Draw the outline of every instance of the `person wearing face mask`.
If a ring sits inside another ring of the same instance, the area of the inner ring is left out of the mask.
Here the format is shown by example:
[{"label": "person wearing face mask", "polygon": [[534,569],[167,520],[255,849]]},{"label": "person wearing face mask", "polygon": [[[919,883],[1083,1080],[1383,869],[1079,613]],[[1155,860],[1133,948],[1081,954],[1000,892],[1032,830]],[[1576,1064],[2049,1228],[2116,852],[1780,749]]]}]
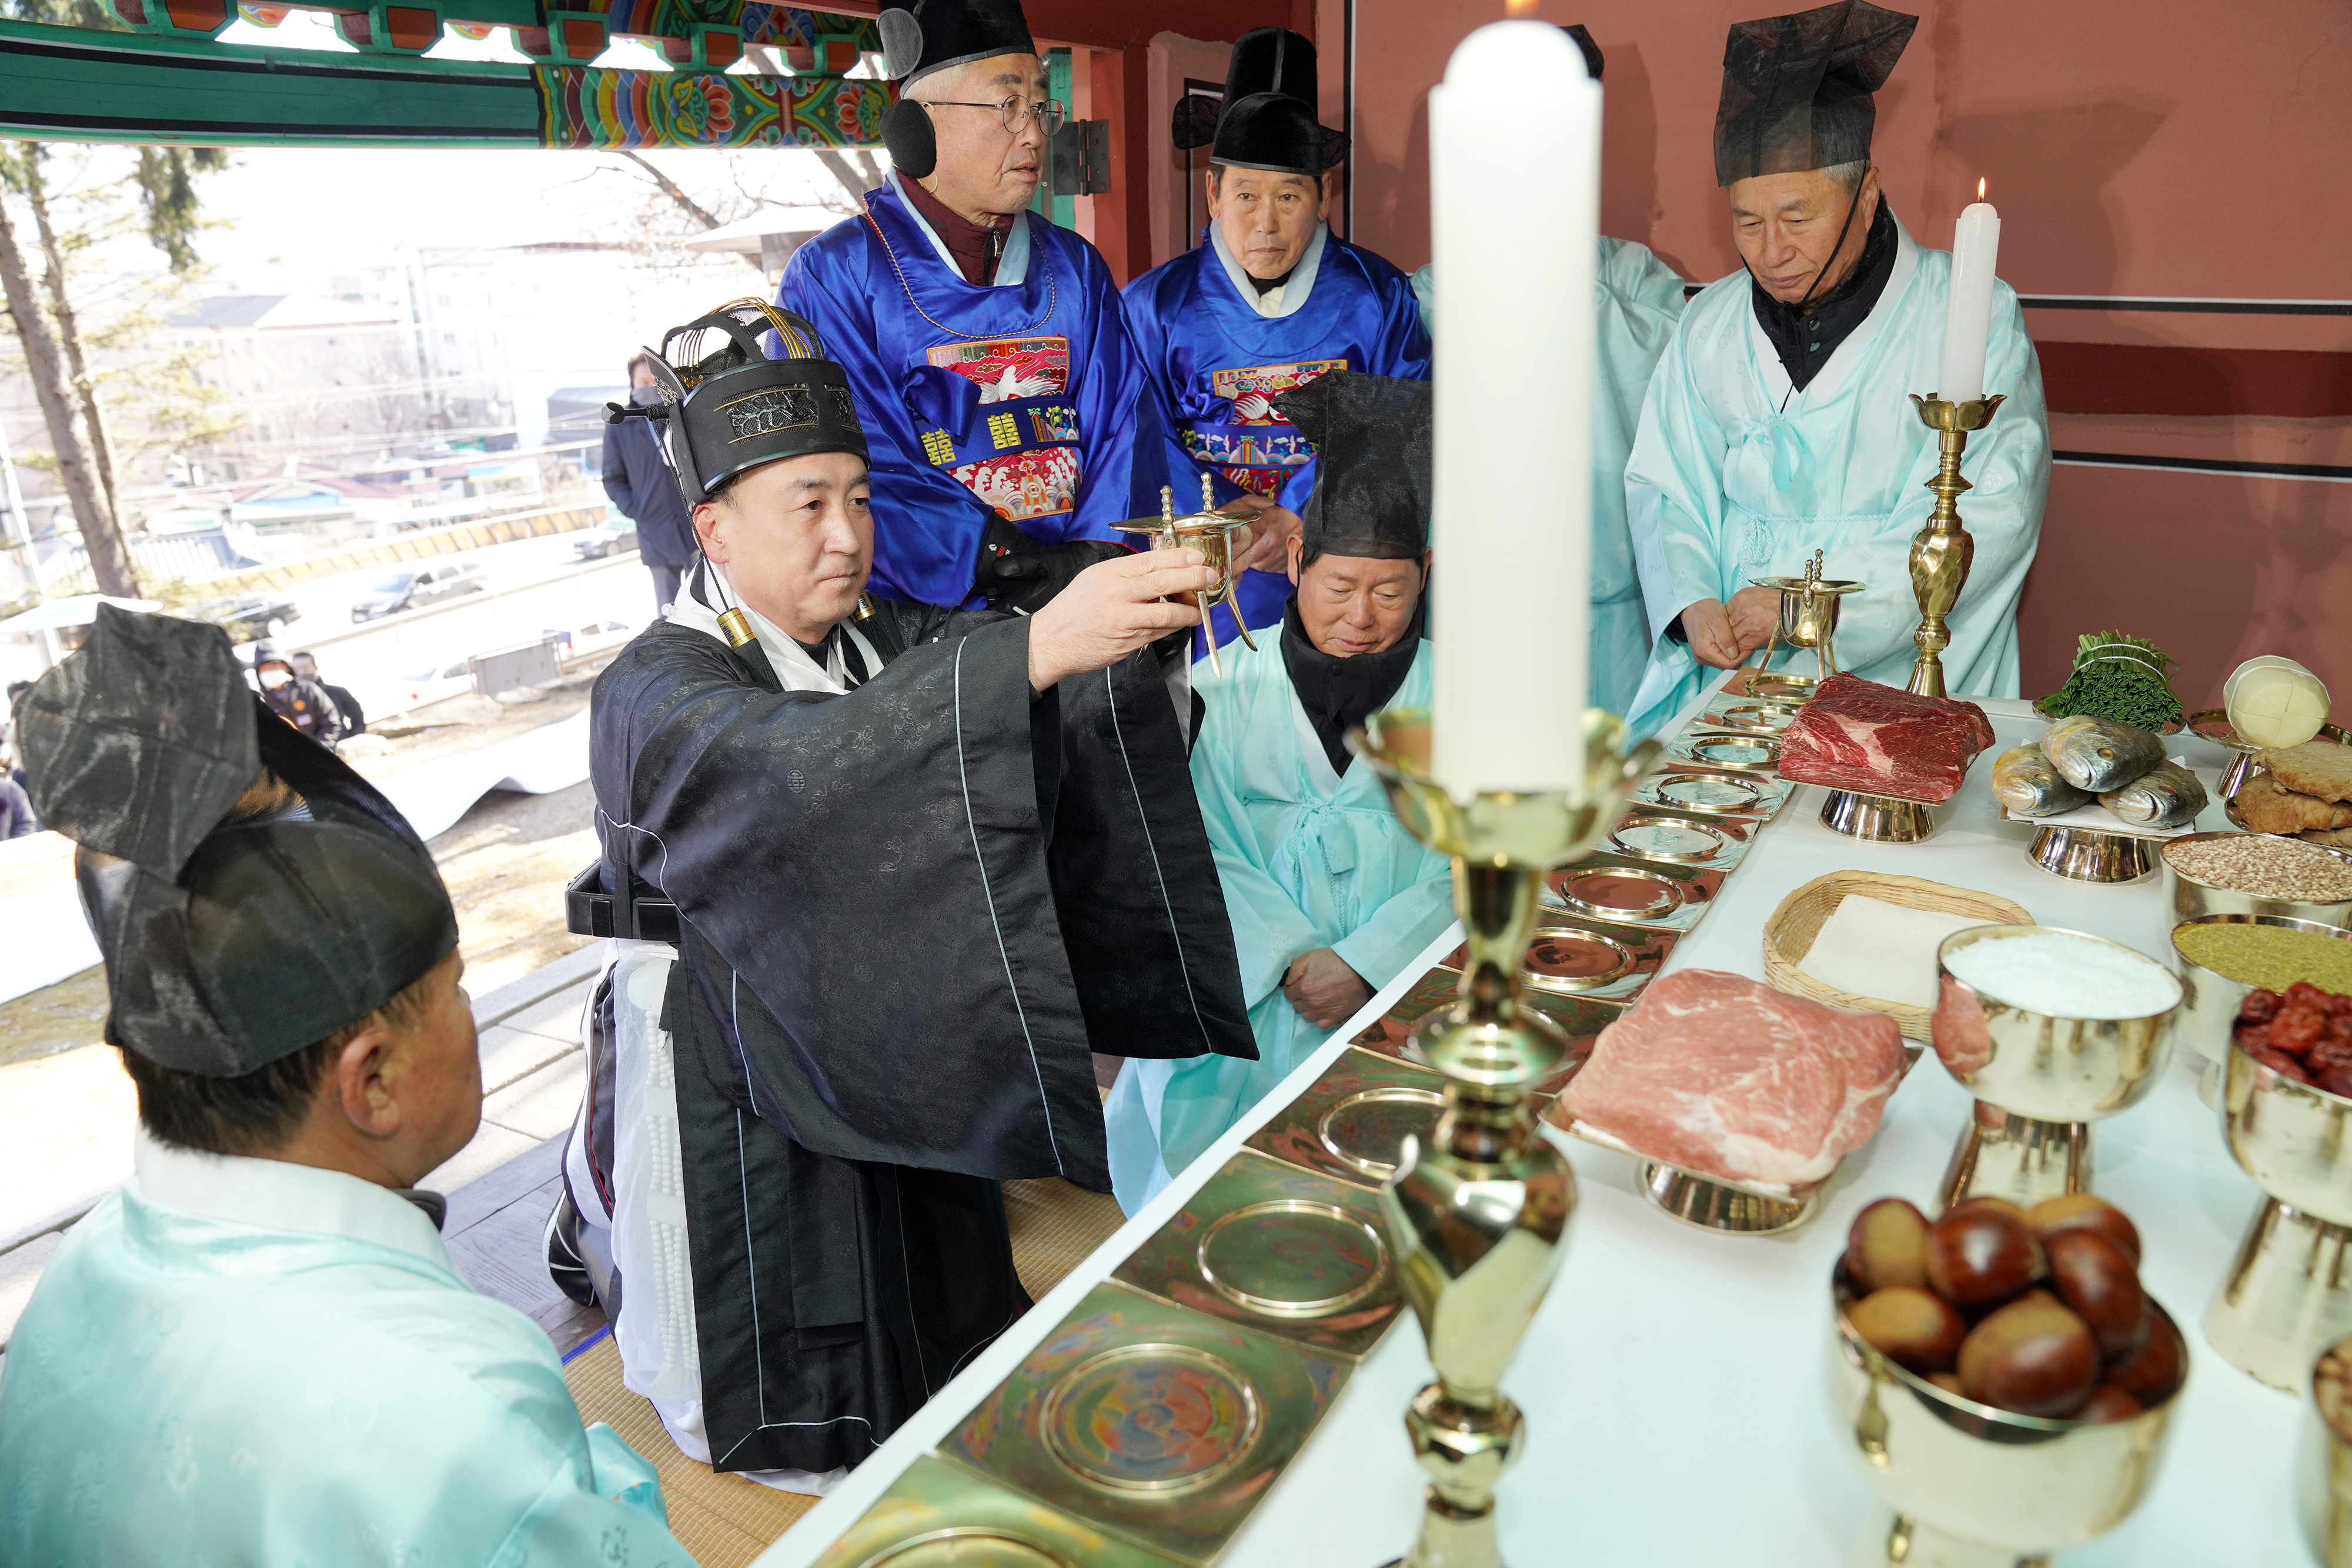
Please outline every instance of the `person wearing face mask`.
[{"label": "person wearing face mask", "polygon": [[[1136,279],[1122,293],[1130,330],[1149,366],[1169,432],[1167,467],[1176,500],[1187,509],[1208,475],[1220,505],[1256,516],[1255,543],[1234,596],[1251,629],[1278,624],[1289,593],[1285,539],[1297,534],[1312,478],[1307,442],[1274,413],[1273,399],[1334,369],[1416,380],[1430,375],[1430,347],[1409,280],[1385,259],[1329,233],[1328,172],[1344,160],[1347,138],[1317,123],[1317,55],[1309,39],[1282,27],[1246,32],[1234,45],[1220,110],[1195,95],[1181,99],[1171,131],[1179,148],[1210,146],[1205,243]],[[1231,611],[1220,607],[1213,626],[1220,643],[1235,641]]]},{"label": "person wearing face mask", "polygon": [[[607,423],[603,441],[602,482],[613,507],[636,524],[639,559],[653,576],[657,614],[675,602],[683,573],[696,557],[692,528],[677,484],[667,469],[650,425],[645,419],[616,418]],[[660,402],[648,355],[640,351],[628,361],[631,406],[646,409]]]},{"label": "person wearing face mask", "polygon": [[1108,267],[1088,242],[1028,211],[1066,106],[1049,99],[1045,71],[1017,0],[927,0],[911,9],[885,8],[877,22],[900,96],[883,123],[895,171],[865,198],[865,210],[801,247],[788,265],[778,298],[782,308],[813,322],[846,371],[871,446],[876,531],[872,584],[877,595],[950,609],[988,606],[1034,612],[1087,566],[1126,553],[1111,524],[1157,512],[1164,466],[1157,416]]},{"label": "person wearing face mask", "polygon": [[1429,382],[1335,371],[1277,398],[1276,412],[1311,442],[1322,476],[1287,547],[1292,593],[1279,628],[1253,652],[1236,647],[1223,678],[1195,665],[1195,697],[1203,708],[1190,764],[1233,931],[1257,1057],[1125,1061],[1105,1108],[1115,1194],[1129,1215],[1169,1183],[1442,932],[1454,918],[1450,862],[1412,837],[1389,805],[1381,780],[1348,753],[1344,737],[1377,709],[1429,703],[1433,664],[1421,617],[1428,569],[1433,400]]},{"label": "person wearing face mask", "polygon": [[297,674],[290,662],[269,643],[261,643],[255,647],[253,670],[264,701],[270,710],[309,737],[332,748],[343,733],[343,719],[332,698],[319,684]]},{"label": "person wearing face mask", "polygon": [[[1713,668],[1735,668],[1769,637],[1779,597],[1753,579],[1798,575],[1819,550],[1824,576],[1864,585],[1843,600],[1835,647],[1842,666],[1867,679],[1901,687],[1909,677],[1919,616],[1906,563],[1912,539],[1935,504],[1926,484],[1938,465],[1938,442],[1906,396],[1937,390],[1952,271],[1950,253],[1921,247],[1891,213],[1871,157],[1874,92],[1889,77],[1917,20],[1858,0],[1732,26],[1727,42],[1714,151],[1743,267],[1692,299],[1650,382],[1626,476],[1628,517],[1645,604],[1657,637],[1628,718],[1637,736],[1657,729],[1702,691]],[[1951,695],[2014,697],[2020,686],[2015,611],[2038,541],[2053,460],[2037,358],[2012,289],[1996,282],[1984,385],[2008,401],[1966,446],[1967,521],[1975,558],[1941,658]]]}]

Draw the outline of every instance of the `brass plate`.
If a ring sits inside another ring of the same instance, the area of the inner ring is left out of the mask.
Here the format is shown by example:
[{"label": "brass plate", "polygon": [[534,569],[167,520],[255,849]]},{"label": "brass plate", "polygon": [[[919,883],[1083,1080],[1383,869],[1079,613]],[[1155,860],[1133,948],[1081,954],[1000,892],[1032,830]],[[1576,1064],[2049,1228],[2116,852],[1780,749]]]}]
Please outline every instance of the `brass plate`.
[{"label": "brass plate", "polygon": [[[1632,924],[1689,930],[1706,915],[1725,878],[1723,870],[1698,865],[1650,861],[1616,853],[1595,852],[1552,873],[1538,895],[1543,909],[1599,918],[1616,924]],[[1637,909],[1654,909],[1656,913],[1637,913]]]},{"label": "brass plate", "polygon": [[1694,767],[1682,767],[1660,771],[1637,784],[1632,797],[1634,807],[1661,806],[1709,817],[1740,816],[1769,821],[1790,793],[1793,786],[1773,775]]},{"label": "brass plate", "polygon": [[[1202,1186],[1188,1204],[1114,1271],[1114,1278],[1175,1304],[1238,1322],[1353,1361],[1370,1352],[1402,1308],[1376,1199],[1360,1186],[1299,1169],[1254,1151],[1243,1150]],[[1410,1097],[1402,1133],[1430,1129],[1439,1096],[1416,1088],[1360,1091]],[[1349,1139],[1331,1140],[1327,1132],[1326,1148],[1361,1146]]]},{"label": "brass plate", "polygon": [[[1433,1130],[1441,1080],[1429,1085],[1426,1113],[1403,1099],[1335,1103],[1321,1124],[1327,1150],[1341,1144],[1376,1154],[1339,1162],[1359,1178],[1381,1183],[1393,1172],[1396,1148],[1404,1132]],[[1622,1013],[1624,1002],[1528,987],[1523,988],[1519,1005],[1559,1027],[1566,1040],[1566,1052],[1559,1067],[1529,1088],[1539,1103],[1562,1091],[1588,1058],[1600,1031]],[[1433,1006],[1400,1019],[1414,997],[1443,983],[1443,1001],[1450,1001],[1459,976],[1441,967],[1423,977],[1391,1012],[1350,1041],[1361,1050],[1415,1063],[1422,1060],[1411,1040],[1419,1030],[1440,1027]],[[1313,1168],[1328,1168],[1328,1161]]]},{"label": "brass plate", "polygon": [[1309,1435],[1345,1380],[1349,1365],[1292,1342],[1160,1301],[1115,1281],[1099,1284],[941,1446],[942,1452],[1007,1485],[1182,1563],[1206,1564],[1220,1552]]},{"label": "brass plate", "polygon": [[[1677,932],[1654,927],[1610,925],[1573,916],[1543,916],[1528,950],[1521,976],[1530,992],[1632,1002],[1653,978],[1678,939]],[[1466,949],[1458,947],[1440,962],[1450,968],[1466,961]]]},{"label": "brass plate", "polygon": [[1690,733],[1675,737],[1666,747],[1666,758],[1671,764],[1769,774],[1777,768],[1781,742],[1775,737],[1740,733]]},{"label": "brass plate", "polygon": [[1172,1562],[940,1458],[927,1454],[919,1457],[817,1561],[816,1568],[1175,1568]]},{"label": "brass plate", "polygon": [[1793,723],[1802,705],[1798,701],[1719,693],[1694,723],[1694,727],[1723,729],[1740,733],[1779,736]]},{"label": "brass plate", "polygon": [[[1444,1080],[1435,1071],[1402,1059],[1407,1025],[1399,1022],[1383,1045],[1370,1050],[1360,1048],[1344,1051],[1319,1081],[1294,1100],[1247,1140],[1245,1146],[1288,1165],[1361,1187],[1378,1186],[1392,1171],[1399,1144],[1407,1132],[1425,1138],[1436,1124]],[[1435,970],[1450,990],[1454,976]]]},{"label": "brass plate", "polygon": [[1748,826],[1739,818],[1706,821],[1650,807],[1628,814],[1605,840],[1608,849],[1637,859],[1686,864],[1701,864],[1726,872],[1744,857],[1748,841]]}]

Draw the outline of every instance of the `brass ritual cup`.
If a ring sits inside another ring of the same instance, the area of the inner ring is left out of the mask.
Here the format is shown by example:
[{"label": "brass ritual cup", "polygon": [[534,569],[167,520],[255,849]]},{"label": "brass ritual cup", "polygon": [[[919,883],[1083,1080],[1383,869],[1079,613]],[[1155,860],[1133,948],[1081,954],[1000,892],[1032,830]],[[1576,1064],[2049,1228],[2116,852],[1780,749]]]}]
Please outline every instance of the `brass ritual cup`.
[{"label": "brass ritual cup", "polygon": [[2320,1568],[2352,1568],[2352,1338],[2335,1342],[2320,1354],[2310,1373],[2311,1404],[2305,1408],[2297,1461],[2299,1510],[2305,1543]]},{"label": "brass ritual cup", "polygon": [[1214,507],[1213,480],[1203,475],[1202,507],[1198,513],[1180,516],[1174,512],[1171,487],[1161,488],[1161,516],[1136,518],[1111,525],[1118,531],[1148,537],[1152,549],[1191,548],[1199,551],[1213,580],[1209,591],[1191,595],[1202,617],[1202,631],[1213,669],[1222,675],[1222,664],[1211,613],[1219,603],[1227,606],[1243,642],[1254,652],[1256,646],[1235,599],[1234,571],[1232,559],[1232,529],[1250,524],[1250,516],[1223,512]]},{"label": "brass ritual cup", "polygon": [[1549,869],[1581,855],[1612,829],[1660,748],[1653,740],[1627,749],[1622,722],[1596,709],[1585,716],[1587,783],[1580,800],[1562,792],[1487,792],[1463,802],[1429,777],[1430,720],[1426,710],[1393,709],[1373,715],[1349,744],[1381,777],[1394,811],[1419,840],[1453,859],[1455,902],[1468,945],[1454,1001],[1414,1025],[1407,1050],[1445,1077],[1444,1105],[1426,1145],[1409,1137],[1381,1199],[1403,1291],[1420,1323],[1437,1377],[1411,1401],[1404,1422],[1418,1461],[1430,1477],[1418,1538],[1403,1562],[1416,1568],[1500,1568],[1493,1489],[1517,1449],[1525,1421],[1498,1383],[1559,1269],[1561,1239],[1577,1197],[1570,1166],[1537,1131],[1528,1088],[1559,1065],[1569,1048],[1562,1030],[1520,1002],[1524,957],[1538,923],[1539,890]]},{"label": "brass ritual cup", "polygon": [[1977,1100],[1938,1190],[1943,1207],[1976,1196],[1998,1196],[2027,1207],[2050,1197],[2092,1189],[2094,1123],[2132,1107],[2152,1092],[2170,1055],[2179,998],[2161,1011],[2133,1019],[2083,1019],[2032,1011],[1976,989],[1949,972],[1948,956],[1978,942],[2059,934],[2131,953],[2132,949],[2084,934],[2042,925],[1985,925],[1956,932],[1938,949],[1939,1000],[1931,1029],[1938,1060]]},{"label": "brass ritual cup", "polygon": [[[2038,1418],[2003,1411],[1944,1390],[1884,1357],[1854,1332],[1845,1315],[1854,1293],[1842,1263],[1833,1276],[1832,1345],[1827,1366],[1827,1390],[1834,1428],[1883,1508],[1864,1527],[1849,1563],[1875,1568],[2022,1568],[2095,1540],[2125,1522],[2153,1485],[2184,1381],[2158,1403],[2123,1421],[2094,1422]],[[2179,1332],[2168,1314],[2151,1299],[2148,1308],[2162,1320],[2156,1332]]]},{"label": "brass ritual cup", "polygon": [[2207,1341],[2231,1364],[2268,1385],[2298,1393],[2320,1349],[2352,1333],[2352,1101],[2276,1073],[2232,1043],[2228,1047],[2220,1106],[2222,1134],[2231,1155],[2265,1195],[2251,1220],[2232,1266],[2206,1312],[2203,1327]]}]

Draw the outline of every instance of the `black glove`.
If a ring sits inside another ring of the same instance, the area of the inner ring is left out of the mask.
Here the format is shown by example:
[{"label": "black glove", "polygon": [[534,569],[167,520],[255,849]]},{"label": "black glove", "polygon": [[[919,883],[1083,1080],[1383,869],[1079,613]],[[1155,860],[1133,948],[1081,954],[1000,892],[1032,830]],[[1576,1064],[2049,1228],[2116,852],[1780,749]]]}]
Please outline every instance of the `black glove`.
[{"label": "black glove", "polygon": [[1087,567],[1130,553],[1122,545],[1106,541],[1082,540],[1055,545],[1043,544],[1013,523],[992,516],[984,526],[975,573],[975,588],[994,610],[1034,613]]}]

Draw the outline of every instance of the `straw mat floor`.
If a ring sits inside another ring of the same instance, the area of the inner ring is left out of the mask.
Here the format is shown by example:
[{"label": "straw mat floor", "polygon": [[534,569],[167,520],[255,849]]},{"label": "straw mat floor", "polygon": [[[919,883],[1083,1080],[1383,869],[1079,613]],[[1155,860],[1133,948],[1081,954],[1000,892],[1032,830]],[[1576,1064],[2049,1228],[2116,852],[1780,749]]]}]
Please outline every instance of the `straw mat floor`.
[{"label": "straw mat floor", "polygon": [[[624,1388],[618,1352],[608,1335],[579,1354],[564,1370],[583,1422],[604,1421],[657,1468],[673,1531],[703,1568],[746,1568],[762,1550],[814,1506],[816,1499],[773,1490],[686,1458],[671,1443],[648,1403]],[[1004,1197],[1017,1271],[1033,1299],[1042,1298],[1123,1222],[1115,1199],[1050,1178],[1004,1184]]]}]

